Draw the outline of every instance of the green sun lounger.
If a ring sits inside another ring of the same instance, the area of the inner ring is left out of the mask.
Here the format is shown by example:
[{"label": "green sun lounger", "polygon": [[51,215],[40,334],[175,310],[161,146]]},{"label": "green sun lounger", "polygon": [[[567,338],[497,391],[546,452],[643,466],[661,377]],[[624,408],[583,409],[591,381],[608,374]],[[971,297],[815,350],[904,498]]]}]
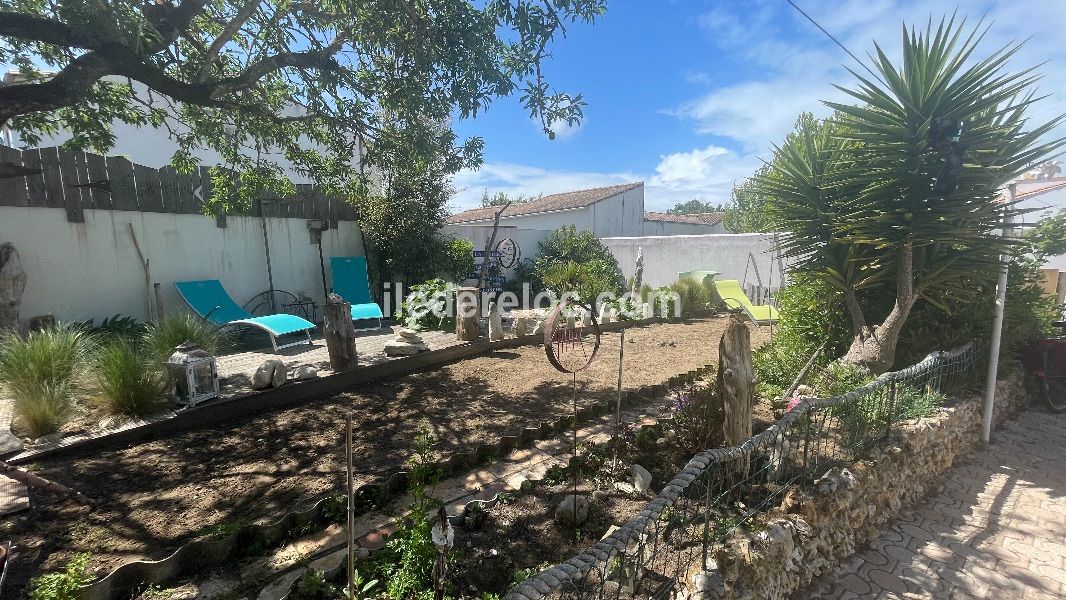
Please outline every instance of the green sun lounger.
[{"label": "green sun lounger", "polygon": [[[353,321],[357,320],[378,319],[377,329],[381,329],[383,314],[379,305],[373,301],[371,297],[366,258],[361,256],[355,257],[331,257],[331,273],[333,288],[333,292],[339,295],[346,301],[351,304],[351,314]],[[357,330],[364,331],[372,328]]]},{"label": "green sun lounger", "polygon": [[678,272],[678,280],[689,278],[697,281],[703,284],[709,276],[713,280],[714,277],[720,274],[720,272],[707,270],[709,271],[696,271]]},{"label": "green sun lounger", "polygon": [[753,305],[741,288],[740,283],[736,280],[718,280],[713,282],[720,301],[718,304],[724,306],[728,309],[741,310],[754,322],[759,325],[770,324],[779,320],[778,312],[775,307],[768,305]]},{"label": "green sun lounger", "polygon": [[302,344],[303,340],[278,346],[277,340],[278,336],[302,332],[306,333],[306,343],[313,346],[309,332],[315,328],[314,324],[297,316],[286,314],[278,314],[256,317],[239,306],[229,295],[218,280],[175,282],[175,286],[182,297],[194,312],[209,322],[222,326],[250,326],[261,330],[268,334],[275,353],[280,349]]}]

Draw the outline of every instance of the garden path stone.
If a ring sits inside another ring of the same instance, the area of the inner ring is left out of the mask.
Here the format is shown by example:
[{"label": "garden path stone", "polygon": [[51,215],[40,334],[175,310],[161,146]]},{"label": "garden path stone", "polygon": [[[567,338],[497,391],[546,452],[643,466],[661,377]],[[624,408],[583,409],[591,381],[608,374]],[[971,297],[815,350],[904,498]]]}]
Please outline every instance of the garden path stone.
[{"label": "garden path stone", "polygon": [[308,569],[304,567],[285,574],[280,577],[261,591],[256,600],[284,600],[289,597],[295,584],[303,575]]},{"label": "garden path stone", "polygon": [[4,515],[20,511],[30,509],[30,504],[28,491],[25,485],[14,480],[4,476],[0,476],[0,515]]}]

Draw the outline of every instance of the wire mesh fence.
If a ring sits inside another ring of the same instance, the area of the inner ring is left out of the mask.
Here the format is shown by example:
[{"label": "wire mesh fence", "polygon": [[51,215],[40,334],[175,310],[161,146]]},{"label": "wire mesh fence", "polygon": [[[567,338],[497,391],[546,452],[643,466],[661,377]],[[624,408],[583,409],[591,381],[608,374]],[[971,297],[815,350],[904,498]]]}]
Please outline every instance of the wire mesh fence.
[{"label": "wire mesh fence", "polygon": [[865,458],[876,445],[883,442],[898,423],[926,414],[944,398],[970,385],[977,358],[976,344],[971,343],[948,352],[935,352],[909,368],[885,374],[865,386],[835,397],[802,400],[772,425],[739,446],[705,450],[696,455],[637,515],[591,548],[525,581],[511,590],[504,600],[530,600],[542,598],[670,598],[692,582],[692,576],[708,566],[711,549],[758,515],[780,504],[785,493],[794,486],[811,485],[832,468]]}]

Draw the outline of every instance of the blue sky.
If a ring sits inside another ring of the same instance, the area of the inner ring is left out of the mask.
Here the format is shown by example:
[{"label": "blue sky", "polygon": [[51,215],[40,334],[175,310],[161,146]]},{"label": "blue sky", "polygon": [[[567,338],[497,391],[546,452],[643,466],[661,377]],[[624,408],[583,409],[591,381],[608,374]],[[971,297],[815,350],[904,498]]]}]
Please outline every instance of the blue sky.
[{"label": "blue sky", "polygon": [[[545,70],[553,86],[585,95],[585,122],[549,141],[519,105],[517,97],[498,101],[479,117],[455,124],[459,135],[485,138],[485,163],[479,171],[458,173],[453,208],[460,210],[477,205],[483,190],[528,194],[544,194],[638,180],[646,181],[646,210],[661,210],[695,197],[725,203],[733,183],[748,176],[770,155],[771,145],[787,134],[799,112],[828,113],[820,101],[844,98],[831,84],[849,85],[853,80],[843,67],[855,63],[783,0],[612,0],[604,17],[593,26],[572,25],[567,38],[559,41]],[[922,24],[956,8],[974,24],[982,17],[992,26],[983,48],[991,51],[1009,42],[1033,37],[1012,64],[1016,70],[1046,61],[1040,91],[1053,95],[1031,112],[1039,119],[1066,112],[1066,46],[1056,37],[1066,30],[1066,2],[1039,0],[958,0],[957,4],[928,0],[797,0],[799,4],[857,55],[864,56],[876,40],[893,58],[898,51],[902,22]]]}]

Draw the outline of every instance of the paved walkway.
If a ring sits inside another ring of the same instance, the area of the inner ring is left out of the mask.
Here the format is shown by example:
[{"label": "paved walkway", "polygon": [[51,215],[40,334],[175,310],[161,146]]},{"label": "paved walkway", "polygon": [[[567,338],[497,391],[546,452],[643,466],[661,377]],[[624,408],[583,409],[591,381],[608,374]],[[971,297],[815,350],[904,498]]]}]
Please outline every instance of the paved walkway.
[{"label": "paved walkway", "polygon": [[942,490],[916,509],[904,513],[893,522],[881,528],[881,535],[850,561],[817,581],[797,598],[824,599],[881,598],[919,598],[1062,599],[1066,594],[1066,415],[1053,415],[1036,405],[994,434],[993,444],[951,470]]}]

